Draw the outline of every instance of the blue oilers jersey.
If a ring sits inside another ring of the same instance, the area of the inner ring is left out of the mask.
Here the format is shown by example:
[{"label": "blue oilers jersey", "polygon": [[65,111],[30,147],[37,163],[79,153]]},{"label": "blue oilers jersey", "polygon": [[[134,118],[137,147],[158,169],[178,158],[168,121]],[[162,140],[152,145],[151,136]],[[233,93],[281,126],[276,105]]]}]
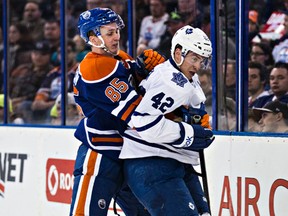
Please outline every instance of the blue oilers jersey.
[{"label": "blue oilers jersey", "polygon": [[88,53],[80,64],[76,72],[74,79],[74,93],[75,101],[85,117],[80,123],[75,133],[75,137],[94,150],[117,159],[121,149],[123,141],[120,135],[121,131],[124,131],[131,122],[131,116],[141,99],[137,94],[133,87],[129,83],[128,79],[131,73],[132,69],[131,65],[135,64],[134,60],[129,55],[122,51],[120,51],[119,56],[115,57],[115,58],[90,52]]},{"label": "blue oilers jersey", "polygon": [[172,147],[180,140],[183,140],[188,133],[190,137],[194,137],[194,131],[192,127],[186,123],[182,122],[176,122],[165,117],[165,115],[170,113],[183,105],[189,107],[200,108],[204,103],[206,99],[199,82],[197,74],[193,75],[193,80],[190,82],[178,68],[172,59],[170,59],[165,62],[155,67],[154,72],[150,73],[149,77],[142,81],[141,85],[145,92],[142,100],[136,109],[132,117],[132,120],[135,130],[129,129],[125,131],[124,141],[124,145],[119,158],[135,158],[156,156],[173,158],[181,162],[194,164],[194,165],[198,164],[198,153],[190,150],[181,149]]}]

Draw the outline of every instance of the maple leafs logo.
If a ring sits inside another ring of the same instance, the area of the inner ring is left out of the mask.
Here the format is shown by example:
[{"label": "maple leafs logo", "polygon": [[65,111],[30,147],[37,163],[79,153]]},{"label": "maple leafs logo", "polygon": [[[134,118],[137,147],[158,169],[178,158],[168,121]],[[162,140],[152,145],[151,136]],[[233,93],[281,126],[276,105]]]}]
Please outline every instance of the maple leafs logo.
[{"label": "maple leafs logo", "polygon": [[188,34],[192,34],[193,33],[193,29],[191,28],[187,28],[189,29],[186,29],[185,33]]},{"label": "maple leafs logo", "polygon": [[181,87],[184,87],[184,84],[188,82],[187,79],[186,80],[182,73],[173,73],[173,78],[170,80],[174,82]]}]

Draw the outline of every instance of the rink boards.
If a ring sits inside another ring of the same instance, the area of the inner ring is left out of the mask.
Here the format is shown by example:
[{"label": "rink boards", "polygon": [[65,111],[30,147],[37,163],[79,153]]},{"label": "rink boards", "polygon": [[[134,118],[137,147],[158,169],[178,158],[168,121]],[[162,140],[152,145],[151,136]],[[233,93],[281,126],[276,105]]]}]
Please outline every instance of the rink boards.
[{"label": "rink boards", "polygon": [[[79,144],[73,135],[75,128],[40,128],[0,126],[0,215],[11,216],[19,215],[42,216],[51,216],[68,215],[73,182],[72,176],[74,161]],[[288,137],[251,135],[243,134],[217,133],[215,142],[205,152],[211,208],[213,215],[272,215],[280,216],[288,215],[288,174],[287,170],[288,158]],[[108,215],[114,215],[112,208]],[[124,215],[119,208],[120,215]]]}]

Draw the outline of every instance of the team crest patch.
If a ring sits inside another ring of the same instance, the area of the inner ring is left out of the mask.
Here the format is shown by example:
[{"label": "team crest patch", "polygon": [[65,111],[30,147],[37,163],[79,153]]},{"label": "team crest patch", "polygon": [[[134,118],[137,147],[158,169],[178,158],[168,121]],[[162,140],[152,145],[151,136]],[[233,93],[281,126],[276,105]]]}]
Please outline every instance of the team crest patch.
[{"label": "team crest patch", "polygon": [[192,34],[193,33],[193,29],[191,28],[187,28],[185,32],[187,34]]},{"label": "team crest patch", "polygon": [[98,205],[100,209],[105,209],[106,207],[106,201],[103,199],[99,199],[98,201]]},{"label": "team crest patch", "polygon": [[170,80],[174,82],[181,87],[185,87],[183,86],[188,82],[186,78],[184,77],[182,73],[173,73],[173,78]]},{"label": "team crest patch", "polygon": [[90,18],[91,14],[91,12],[90,11],[86,11],[84,12],[80,15],[84,18],[82,19],[86,19],[86,20]]}]

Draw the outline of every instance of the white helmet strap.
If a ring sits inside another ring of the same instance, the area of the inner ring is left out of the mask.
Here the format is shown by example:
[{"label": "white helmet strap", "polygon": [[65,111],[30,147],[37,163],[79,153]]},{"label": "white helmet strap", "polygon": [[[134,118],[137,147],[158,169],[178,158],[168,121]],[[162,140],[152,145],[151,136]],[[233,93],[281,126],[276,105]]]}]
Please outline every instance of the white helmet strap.
[{"label": "white helmet strap", "polygon": [[174,60],[177,66],[179,67],[183,64],[184,60],[184,58],[181,54],[181,58],[180,63],[178,63]]},{"label": "white helmet strap", "polygon": [[100,45],[96,45],[94,44],[90,41],[88,41],[88,44],[94,47],[103,49],[104,51],[114,56],[118,55],[119,51],[118,52],[116,55],[114,54],[110,51],[109,50],[106,46],[104,41],[101,35],[96,36],[100,39],[101,43]]},{"label": "white helmet strap", "polygon": [[[181,59],[179,63],[177,63],[174,57],[174,53],[172,56],[172,58],[177,66],[179,67],[183,64],[185,56],[187,55],[188,51],[184,49],[184,51],[182,46],[181,55]],[[174,52],[176,49],[175,47]]]}]

